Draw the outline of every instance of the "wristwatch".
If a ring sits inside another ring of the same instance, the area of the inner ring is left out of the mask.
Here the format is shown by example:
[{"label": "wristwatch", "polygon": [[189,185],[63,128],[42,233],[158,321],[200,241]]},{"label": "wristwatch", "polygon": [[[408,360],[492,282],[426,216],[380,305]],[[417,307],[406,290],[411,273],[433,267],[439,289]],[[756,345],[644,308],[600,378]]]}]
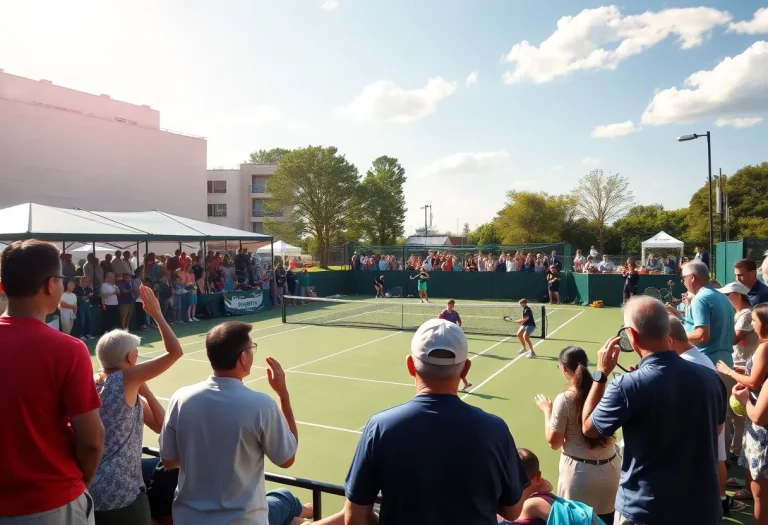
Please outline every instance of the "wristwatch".
[{"label": "wristwatch", "polygon": [[592,377],[593,381],[597,382],[598,383],[606,383],[608,379],[607,375],[602,372],[598,370],[597,370],[593,372]]}]

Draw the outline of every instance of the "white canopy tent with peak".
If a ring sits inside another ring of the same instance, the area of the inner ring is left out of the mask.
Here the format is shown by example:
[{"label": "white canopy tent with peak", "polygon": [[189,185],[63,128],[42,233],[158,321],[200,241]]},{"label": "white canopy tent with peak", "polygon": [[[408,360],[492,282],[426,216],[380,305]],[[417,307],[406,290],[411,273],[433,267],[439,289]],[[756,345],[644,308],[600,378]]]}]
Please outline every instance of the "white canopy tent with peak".
[{"label": "white canopy tent with peak", "polygon": [[661,231],[645,241],[643,241],[641,245],[642,249],[642,258],[643,264],[645,264],[647,251],[653,251],[653,249],[662,249],[666,251],[674,251],[679,252],[679,256],[677,260],[678,264],[682,259],[684,247],[684,243],[663,231]]},{"label": "white canopy tent with peak", "polygon": [[270,254],[274,250],[273,252],[275,256],[280,256],[284,258],[286,255],[297,256],[301,255],[303,249],[289,244],[283,241],[275,241],[273,245],[266,245],[256,250],[256,254],[263,255]]}]

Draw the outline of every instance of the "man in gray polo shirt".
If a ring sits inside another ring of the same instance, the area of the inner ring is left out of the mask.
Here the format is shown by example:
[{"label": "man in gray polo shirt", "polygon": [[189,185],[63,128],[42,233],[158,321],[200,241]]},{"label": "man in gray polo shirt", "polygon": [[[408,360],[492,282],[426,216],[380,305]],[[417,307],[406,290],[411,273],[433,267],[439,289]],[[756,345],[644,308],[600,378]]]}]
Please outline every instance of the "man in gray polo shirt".
[{"label": "man in gray polo shirt", "polygon": [[297,430],[285,381],[285,375],[279,363],[271,357],[266,358],[268,382],[279,398],[280,406],[267,395],[248,389],[241,380],[251,372],[256,346],[250,338],[251,324],[239,322],[226,322],[211,328],[206,337],[207,354],[214,374],[203,382],[179,389],[171,398],[160,437],[160,455],[166,467],[180,469],[173,509],[173,521],[180,524],[223,525],[235,522],[243,524],[268,525],[268,511],[264,482],[264,455],[280,468],[288,468],[293,464],[297,448]]}]

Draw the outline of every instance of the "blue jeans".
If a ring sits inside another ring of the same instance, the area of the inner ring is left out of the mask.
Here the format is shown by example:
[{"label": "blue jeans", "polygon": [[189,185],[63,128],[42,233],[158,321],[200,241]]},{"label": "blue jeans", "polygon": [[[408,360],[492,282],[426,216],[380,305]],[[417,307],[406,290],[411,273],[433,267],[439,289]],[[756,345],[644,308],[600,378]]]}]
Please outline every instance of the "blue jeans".
[{"label": "blue jeans", "polygon": [[78,333],[80,337],[87,335],[91,335],[91,316],[90,303],[84,302],[80,302],[78,306],[76,321],[77,321]]}]

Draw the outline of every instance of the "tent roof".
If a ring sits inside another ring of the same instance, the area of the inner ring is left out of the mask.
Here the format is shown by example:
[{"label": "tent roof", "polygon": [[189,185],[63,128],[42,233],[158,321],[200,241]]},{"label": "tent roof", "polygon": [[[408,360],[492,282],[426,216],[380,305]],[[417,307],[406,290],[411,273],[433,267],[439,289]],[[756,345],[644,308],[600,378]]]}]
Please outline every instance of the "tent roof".
[{"label": "tent roof", "polygon": [[684,243],[663,231],[661,231],[645,241],[642,242],[642,248],[684,248]]},{"label": "tent roof", "polygon": [[256,252],[259,253],[271,253],[273,246],[275,254],[286,253],[301,253],[302,249],[284,242],[285,241],[275,241],[272,245],[268,244],[257,249]]},{"label": "tent roof", "polygon": [[157,210],[138,212],[99,212],[51,207],[32,203],[27,203],[0,210],[0,240],[15,240],[31,238],[52,241],[172,241],[195,240],[269,240],[269,236],[231,228],[169,214]]}]

